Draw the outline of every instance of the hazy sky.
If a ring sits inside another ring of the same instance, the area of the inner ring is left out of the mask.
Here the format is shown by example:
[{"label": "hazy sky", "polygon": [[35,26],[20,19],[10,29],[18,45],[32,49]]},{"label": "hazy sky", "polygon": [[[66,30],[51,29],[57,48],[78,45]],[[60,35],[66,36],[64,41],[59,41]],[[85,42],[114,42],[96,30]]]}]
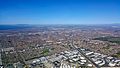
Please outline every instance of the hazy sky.
[{"label": "hazy sky", "polygon": [[0,24],[103,24],[120,23],[120,0],[0,0]]}]

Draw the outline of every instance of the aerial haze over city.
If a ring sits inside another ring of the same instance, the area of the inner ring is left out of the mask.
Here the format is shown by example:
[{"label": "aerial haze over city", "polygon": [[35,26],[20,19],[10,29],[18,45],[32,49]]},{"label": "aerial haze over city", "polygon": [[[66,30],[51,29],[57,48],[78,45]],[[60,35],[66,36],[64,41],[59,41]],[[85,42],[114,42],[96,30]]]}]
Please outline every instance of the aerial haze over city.
[{"label": "aerial haze over city", "polygon": [[0,0],[0,68],[120,68],[120,1],[118,0]]}]

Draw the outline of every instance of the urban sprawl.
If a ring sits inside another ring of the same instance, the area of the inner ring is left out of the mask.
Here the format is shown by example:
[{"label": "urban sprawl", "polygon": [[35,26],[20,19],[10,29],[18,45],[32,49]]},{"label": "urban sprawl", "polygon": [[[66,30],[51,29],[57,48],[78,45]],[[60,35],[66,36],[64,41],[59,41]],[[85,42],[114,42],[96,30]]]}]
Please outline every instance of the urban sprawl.
[{"label": "urban sprawl", "polygon": [[0,30],[0,68],[120,68],[120,29],[119,25],[107,25],[109,26],[103,25],[100,26],[96,25],[91,25],[89,26],[81,25],[40,25],[32,26],[28,27],[30,28],[13,29],[7,30]]}]

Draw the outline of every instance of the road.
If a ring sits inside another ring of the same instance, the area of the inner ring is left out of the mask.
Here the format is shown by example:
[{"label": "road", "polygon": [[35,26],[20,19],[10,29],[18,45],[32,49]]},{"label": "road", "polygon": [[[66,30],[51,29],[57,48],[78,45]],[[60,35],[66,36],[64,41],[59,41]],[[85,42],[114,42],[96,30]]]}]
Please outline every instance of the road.
[{"label": "road", "polygon": [[2,65],[1,53],[0,51],[0,65]]},{"label": "road", "polygon": [[82,55],[89,61],[95,66],[93,67],[100,68],[100,66],[94,63],[96,62],[93,61],[88,57],[79,49],[75,46],[72,45],[73,49],[75,49],[79,51],[80,54],[81,52],[81,56]]},{"label": "road", "polygon": [[98,65],[93,62],[95,61],[93,61],[88,57],[79,49],[77,48],[78,51],[88,60],[97,68],[100,68],[100,66],[98,66]]}]

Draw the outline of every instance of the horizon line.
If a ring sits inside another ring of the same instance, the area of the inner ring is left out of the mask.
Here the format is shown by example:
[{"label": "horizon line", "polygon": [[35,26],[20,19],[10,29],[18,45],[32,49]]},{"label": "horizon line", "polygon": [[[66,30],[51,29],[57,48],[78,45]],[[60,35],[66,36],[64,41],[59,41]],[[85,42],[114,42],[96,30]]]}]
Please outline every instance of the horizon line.
[{"label": "horizon line", "polygon": [[85,24],[24,24],[20,23],[22,24],[0,24],[1,25],[105,25],[116,24],[120,24],[120,23],[109,23],[111,24],[107,23],[99,23],[95,24],[97,23]]}]

